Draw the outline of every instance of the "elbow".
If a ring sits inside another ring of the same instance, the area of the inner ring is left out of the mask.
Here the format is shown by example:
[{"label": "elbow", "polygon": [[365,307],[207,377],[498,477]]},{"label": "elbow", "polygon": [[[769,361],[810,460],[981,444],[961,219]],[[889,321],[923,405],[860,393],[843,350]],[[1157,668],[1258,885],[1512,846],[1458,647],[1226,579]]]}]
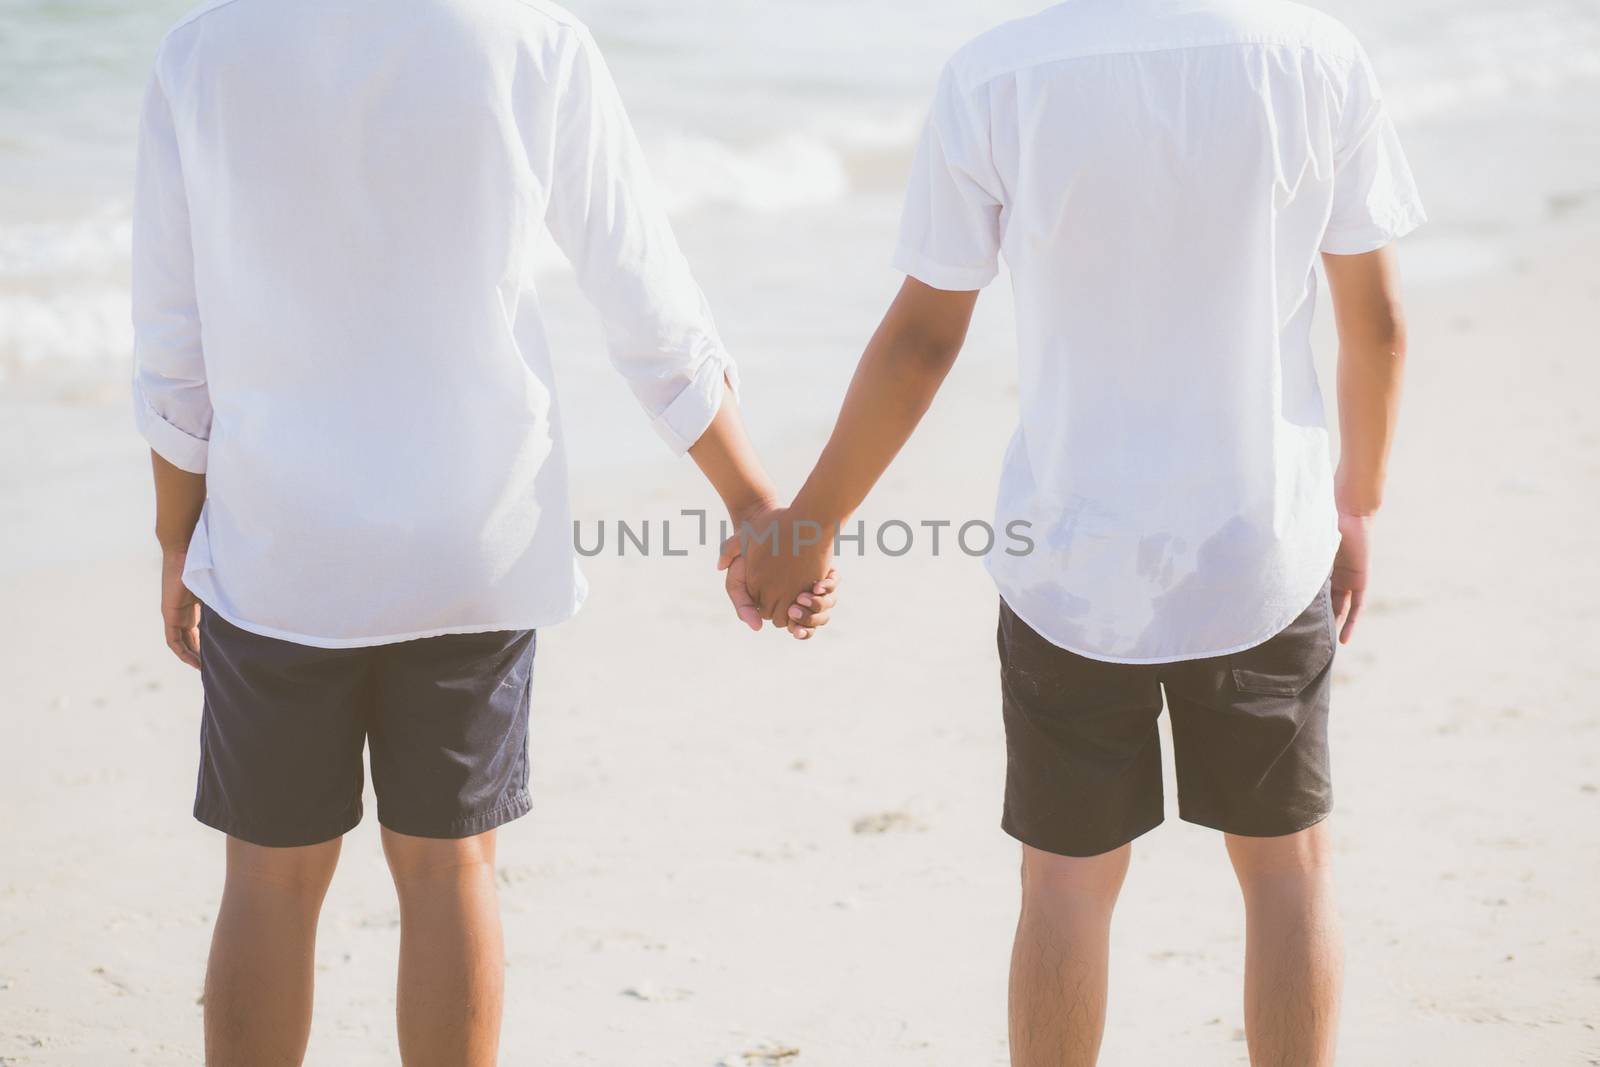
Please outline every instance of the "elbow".
[{"label": "elbow", "polygon": [[946,377],[960,353],[965,336],[949,336],[942,331],[922,330],[911,330],[902,335],[891,347],[897,365],[902,374],[908,378],[939,383]]},{"label": "elbow", "polygon": [[941,382],[946,377],[953,366],[959,354],[961,345],[942,340],[931,341],[915,346],[908,353],[908,361],[914,374],[927,380]]},{"label": "elbow", "polygon": [[1381,333],[1382,347],[1390,353],[1395,362],[1403,362],[1407,354],[1409,339],[1408,328],[1403,309],[1395,302],[1389,306],[1383,317]]},{"label": "elbow", "polygon": [[1352,340],[1357,342],[1356,347],[1375,361],[1403,364],[1407,354],[1409,340],[1407,324],[1403,310],[1398,302],[1387,302],[1369,316],[1361,329]]}]

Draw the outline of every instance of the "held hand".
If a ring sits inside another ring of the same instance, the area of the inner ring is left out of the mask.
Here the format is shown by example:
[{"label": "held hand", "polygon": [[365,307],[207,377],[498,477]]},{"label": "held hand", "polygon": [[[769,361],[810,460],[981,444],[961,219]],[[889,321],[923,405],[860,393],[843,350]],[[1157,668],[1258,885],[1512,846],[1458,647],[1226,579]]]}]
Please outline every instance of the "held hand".
[{"label": "held hand", "polygon": [[[763,626],[763,619],[759,606],[745,584],[745,562],[742,556],[726,556],[728,542],[723,545],[724,556],[719,561],[719,569],[726,572],[725,589],[739,619],[753,631],[759,632]],[[736,538],[729,542],[736,544]]]},{"label": "held hand", "polygon": [[728,571],[727,590],[740,618],[753,629],[760,629],[760,620],[771,620],[775,626],[786,628],[798,639],[809,639],[816,628],[827,623],[836,600],[837,576],[829,565],[832,543],[817,524],[798,519],[786,509],[769,507],[738,518],[739,531],[723,544],[718,568]]},{"label": "held hand", "polygon": [[1349,644],[1364,601],[1369,575],[1370,531],[1372,520],[1371,516],[1358,516],[1339,513],[1339,524],[1342,540],[1336,556],[1332,577],[1332,601],[1341,644]]},{"label": "held hand", "polygon": [[167,647],[183,662],[196,669],[201,668],[199,631],[200,603],[184,584],[182,579],[186,556],[182,553],[164,553],[161,580],[161,610]]},{"label": "held hand", "polygon": [[801,593],[814,589],[829,576],[833,544],[831,531],[824,531],[820,524],[797,515],[790,509],[778,509],[748,523],[739,531],[740,549],[745,557],[745,581],[763,616],[781,627],[791,622],[789,611]]},{"label": "held hand", "polygon": [[725,589],[739,619],[753,631],[760,632],[766,617],[757,598],[747,586],[747,563],[741,551],[741,529],[764,529],[782,509],[775,502],[765,502],[731,516],[736,532],[722,544],[717,569],[726,573]]},{"label": "held hand", "polygon": [[[787,629],[797,640],[809,640],[817,629],[830,622],[831,610],[835,605],[838,581],[836,572],[830,569],[826,577],[815,585],[810,592],[800,594],[788,611]],[[726,571],[725,589],[738,617],[755,632],[763,629],[763,616],[756,600],[745,584],[745,561],[743,556],[727,556],[728,551],[737,551],[738,541],[735,537],[724,545],[725,556],[719,561],[719,568]]]},{"label": "held hand", "polygon": [[809,640],[818,628],[824,626],[830,621],[832,609],[836,603],[836,592],[838,584],[837,572],[830,568],[824,579],[816,584],[809,593],[803,592],[796,598],[796,602],[788,610],[788,627],[791,634],[799,640]]}]

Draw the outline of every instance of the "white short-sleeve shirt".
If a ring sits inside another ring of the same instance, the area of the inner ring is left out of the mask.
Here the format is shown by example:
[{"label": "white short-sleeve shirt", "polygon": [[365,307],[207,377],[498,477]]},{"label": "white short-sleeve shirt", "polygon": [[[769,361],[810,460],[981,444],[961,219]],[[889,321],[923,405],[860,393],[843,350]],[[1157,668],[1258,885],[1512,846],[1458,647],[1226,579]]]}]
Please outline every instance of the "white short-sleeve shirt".
[{"label": "white short-sleeve shirt", "polygon": [[1308,606],[1328,576],[1338,543],[1328,436],[1310,343],[1319,253],[1356,254],[1378,249],[1422,223],[1423,211],[1368,59],[1350,32],[1326,15],[1278,0],[1073,0],[981,36],[952,59],[940,83],[911,181],[896,266],[936,289],[975,290],[991,282],[1003,254],[1015,289],[1022,417],[1004,464],[996,525],[1026,530],[1034,550],[991,553],[988,567],[1012,610],[1053,643],[1086,656],[1118,662],[1168,662],[1240,651],[1276,634]]},{"label": "white short-sleeve shirt", "polygon": [[606,322],[610,356],[667,442],[681,452],[704,433],[734,371],[658,201],[619,97],[592,38],[570,15],[539,0],[361,0],[213,0],[177,25],[163,41],[143,111],[134,217],[135,408],[139,427],[159,455],[208,479],[208,499],[189,551],[185,581],[200,599],[231,622],[258,633],[323,647],[360,646],[449,633],[536,628],[576,612],[585,592],[574,554],[562,430],[531,263],[546,226]]}]

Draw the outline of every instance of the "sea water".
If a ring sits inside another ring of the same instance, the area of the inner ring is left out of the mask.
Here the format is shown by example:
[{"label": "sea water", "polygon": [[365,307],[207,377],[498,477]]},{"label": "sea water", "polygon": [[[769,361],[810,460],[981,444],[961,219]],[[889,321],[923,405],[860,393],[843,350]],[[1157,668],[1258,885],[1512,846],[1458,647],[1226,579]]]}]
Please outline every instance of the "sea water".
[{"label": "sea water", "polygon": [[[803,351],[831,388],[842,382],[894,277],[887,272],[899,196],[931,88],[948,53],[985,27],[1045,6],[1018,0],[576,0],[569,7],[590,24],[609,58],[683,239],[744,362],[793,361]],[[160,35],[191,6],[184,0],[0,0],[0,393],[98,396],[126,381],[130,344],[127,291],[131,167],[140,94]],[[1436,282],[1495,266],[1510,235],[1584,205],[1600,186],[1600,4],[1593,0],[1332,0],[1322,6],[1351,25],[1369,45],[1434,218],[1409,258],[1415,275]],[[551,333],[569,352],[567,377],[581,394],[603,370],[592,322],[551,254],[542,283]]]}]

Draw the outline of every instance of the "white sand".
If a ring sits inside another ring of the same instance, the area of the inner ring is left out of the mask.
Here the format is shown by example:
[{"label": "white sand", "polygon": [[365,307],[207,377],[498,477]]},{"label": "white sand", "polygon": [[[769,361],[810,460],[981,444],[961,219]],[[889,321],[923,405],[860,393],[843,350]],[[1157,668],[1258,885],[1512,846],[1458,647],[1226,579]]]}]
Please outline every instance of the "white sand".
[{"label": "white sand", "polygon": [[[993,646],[995,596],[978,564],[957,554],[844,560],[847,601],[827,638],[807,647],[734,627],[703,550],[686,559],[597,559],[588,568],[596,593],[582,618],[542,638],[535,693],[535,813],[503,832],[501,876],[510,960],[505,1064],[707,1067],[764,1047],[803,1067],[970,1067],[1004,1063],[1004,976],[1015,901],[1016,848],[997,829],[1003,762]],[[1517,266],[1416,295],[1410,401],[1380,542],[1378,589],[1356,644],[1339,657],[1334,725],[1340,862],[1350,957],[1342,1062],[1367,1066],[1600,1063],[1600,634],[1594,530],[1600,515],[1600,367],[1594,342],[1596,215],[1591,205],[1527,234]],[[220,884],[221,838],[190,821],[200,687],[160,644],[143,456],[119,401],[66,407],[8,401],[0,408],[4,534],[0,796],[0,1064],[196,1064],[201,971]],[[1118,921],[1106,1064],[1241,1064],[1241,913],[1217,836],[1173,820],[1141,841]],[[368,819],[351,837],[323,919],[312,1065],[393,1064],[392,983],[397,927],[369,803]],[[990,299],[978,338],[928,425],[871,503],[868,518],[985,518],[1013,403],[1003,300]],[[651,457],[582,487],[582,515],[640,518],[711,500],[690,467]],[[822,441],[833,412],[783,412],[756,431],[775,468],[792,485]],[[806,373],[777,359],[752,376],[751,395],[783,396],[784,376]],[[634,417],[617,396],[595,418]]]}]

